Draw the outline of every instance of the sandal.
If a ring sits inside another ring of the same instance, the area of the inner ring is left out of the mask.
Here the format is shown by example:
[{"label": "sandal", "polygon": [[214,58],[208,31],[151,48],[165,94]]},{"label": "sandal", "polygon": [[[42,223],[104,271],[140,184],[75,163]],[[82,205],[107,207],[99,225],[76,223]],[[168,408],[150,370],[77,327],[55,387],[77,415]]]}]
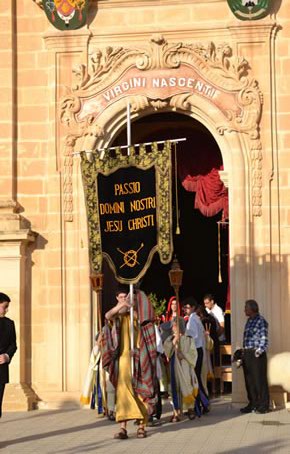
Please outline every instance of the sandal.
[{"label": "sandal", "polygon": [[170,422],[180,422],[181,420],[179,416],[175,415],[174,415],[170,418]]},{"label": "sandal", "polygon": [[109,416],[107,416],[110,421],[115,421],[115,417],[113,412],[111,410],[108,415]]},{"label": "sandal", "polygon": [[144,427],[139,427],[137,430],[137,438],[146,438],[147,436],[147,432],[145,431]]},{"label": "sandal", "polygon": [[194,420],[196,416],[193,409],[189,409],[188,411],[188,415],[187,415],[189,419],[190,420]]},{"label": "sandal", "polygon": [[115,434],[114,435],[114,439],[119,439],[121,440],[128,439],[127,430],[123,428],[121,428],[119,432]]}]

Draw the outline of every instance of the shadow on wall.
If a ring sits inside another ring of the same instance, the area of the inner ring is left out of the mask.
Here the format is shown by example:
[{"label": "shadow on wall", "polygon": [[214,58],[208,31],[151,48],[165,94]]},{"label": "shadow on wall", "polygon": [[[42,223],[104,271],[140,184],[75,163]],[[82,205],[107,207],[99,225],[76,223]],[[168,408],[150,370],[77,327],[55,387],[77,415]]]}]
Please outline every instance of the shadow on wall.
[{"label": "shadow on wall", "polygon": [[[230,269],[231,281],[231,306],[236,312],[235,320],[242,319],[246,322],[246,318],[244,314],[244,304],[246,299],[254,299],[258,302],[260,311],[269,323],[269,353],[277,353],[283,351],[290,351],[290,342],[289,327],[290,313],[288,289],[288,255],[282,255],[280,256],[276,255],[265,254],[263,255],[249,258],[244,255],[238,255],[232,260]],[[234,339],[241,344],[244,324],[240,324],[240,331],[235,333]],[[231,323],[235,323],[233,317]],[[248,283],[246,279],[252,280]]]},{"label": "shadow on wall", "polygon": [[[24,332],[17,333],[18,341],[20,349],[20,353],[25,358],[25,362],[23,361],[20,362],[21,368],[20,375],[21,373],[21,382],[31,386],[32,379],[32,274],[34,263],[32,259],[35,250],[43,250],[48,242],[44,237],[38,234],[34,243],[30,243],[27,247],[26,253],[25,270],[25,297],[24,301],[25,307],[21,314],[22,319],[21,322],[21,328]],[[20,339],[25,339],[24,343],[20,344]],[[36,401],[40,399],[35,395]]]}]

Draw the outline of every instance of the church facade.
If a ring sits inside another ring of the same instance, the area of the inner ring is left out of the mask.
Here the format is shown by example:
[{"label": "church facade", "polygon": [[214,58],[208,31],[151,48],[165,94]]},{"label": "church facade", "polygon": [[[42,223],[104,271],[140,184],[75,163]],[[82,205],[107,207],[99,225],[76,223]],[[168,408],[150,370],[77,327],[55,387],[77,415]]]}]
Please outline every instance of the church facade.
[{"label": "church facade", "polygon": [[[1,81],[0,228],[0,289],[11,297],[10,315],[16,322],[19,348],[11,367],[11,383],[7,389],[6,406],[12,409],[16,395],[21,409],[43,406],[58,406],[78,401],[90,353],[95,326],[96,296],[89,279],[88,229],[79,153],[109,147],[126,126],[126,107],[129,99],[133,122],[154,114],[177,113],[191,118],[207,129],[219,147],[223,162],[220,177],[228,189],[230,235],[229,256],[232,346],[241,346],[244,323],[244,301],[253,297],[258,301],[262,313],[269,322],[270,350],[273,354],[290,350],[289,254],[290,250],[290,153],[289,111],[290,69],[289,0],[274,2],[268,15],[260,20],[238,20],[224,0],[181,1],[165,0],[90,0],[87,25],[77,30],[59,31],[50,24],[43,10],[41,0],[14,0],[0,4],[0,18],[3,23],[0,53],[2,69]],[[233,370],[233,401],[244,401],[243,377],[240,371]]]}]

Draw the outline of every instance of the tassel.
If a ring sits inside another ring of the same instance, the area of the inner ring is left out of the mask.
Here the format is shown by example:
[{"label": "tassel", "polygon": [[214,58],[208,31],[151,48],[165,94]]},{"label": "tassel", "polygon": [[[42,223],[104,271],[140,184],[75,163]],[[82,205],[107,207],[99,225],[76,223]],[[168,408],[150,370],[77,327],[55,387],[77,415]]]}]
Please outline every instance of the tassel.
[{"label": "tassel", "polygon": [[221,266],[221,249],[220,232],[220,222],[218,222],[218,282],[221,283],[222,283]]}]

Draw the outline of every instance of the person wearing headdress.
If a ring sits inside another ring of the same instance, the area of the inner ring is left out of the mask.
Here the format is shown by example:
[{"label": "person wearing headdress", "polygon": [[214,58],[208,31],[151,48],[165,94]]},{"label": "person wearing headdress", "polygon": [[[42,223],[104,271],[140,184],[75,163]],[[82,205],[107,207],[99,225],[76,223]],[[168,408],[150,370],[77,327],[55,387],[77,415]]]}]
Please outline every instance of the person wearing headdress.
[{"label": "person wearing headdress", "polygon": [[[154,323],[155,314],[152,306],[144,292],[137,290],[134,301],[134,351],[130,352],[130,303],[126,293],[122,292],[117,295],[117,305],[105,314],[105,319],[114,323],[111,331],[105,324],[103,342],[103,366],[109,373],[110,379],[116,390],[116,421],[120,423],[120,430],[113,437],[122,440],[128,438],[127,429],[127,421],[136,420],[138,424],[137,433],[137,438],[146,438],[145,426],[149,415],[153,414],[156,403],[157,382],[156,373],[156,339]],[[131,372],[131,355],[134,359],[133,376]]]},{"label": "person wearing headdress", "polygon": [[171,297],[168,303],[167,310],[165,316],[165,322],[160,325],[161,336],[162,338],[162,342],[164,342],[168,336],[172,335],[172,322],[177,320],[177,316],[179,321],[179,325],[183,328],[185,328],[185,323],[184,319],[181,315],[181,312],[180,307],[177,303],[176,297],[174,296],[172,297]]},{"label": "person wearing headdress", "polygon": [[171,401],[173,408],[173,414],[170,420],[172,422],[179,422],[183,411],[187,411],[189,419],[195,419],[195,414],[194,410],[195,406],[195,401],[198,394],[198,382],[194,370],[197,359],[197,351],[195,345],[194,339],[185,335],[185,326],[183,325],[177,329],[177,322],[175,319],[172,323],[172,334],[164,341],[164,351],[169,359],[170,369]]},{"label": "person wearing headdress", "polygon": [[173,320],[177,315],[180,317],[180,307],[181,306],[177,305],[176,297],[174,296],[172,296],[169,300],[166,312],[165,319],[166,322],[169,321]]}]

